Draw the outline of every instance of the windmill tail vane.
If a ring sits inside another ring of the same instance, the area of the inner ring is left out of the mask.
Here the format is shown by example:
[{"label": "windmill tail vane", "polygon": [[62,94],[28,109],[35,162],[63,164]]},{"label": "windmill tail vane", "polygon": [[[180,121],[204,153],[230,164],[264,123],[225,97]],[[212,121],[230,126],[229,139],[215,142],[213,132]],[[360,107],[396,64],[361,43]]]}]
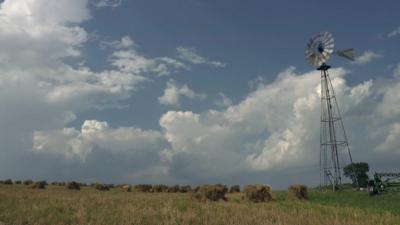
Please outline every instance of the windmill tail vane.
[{"label": "windmill tail vane", "polygon": [[353,48],[348,49],[340,50],[336,51],[336,55],[343,57],[349,60],[354,61],[355,59],[355,52]]}]

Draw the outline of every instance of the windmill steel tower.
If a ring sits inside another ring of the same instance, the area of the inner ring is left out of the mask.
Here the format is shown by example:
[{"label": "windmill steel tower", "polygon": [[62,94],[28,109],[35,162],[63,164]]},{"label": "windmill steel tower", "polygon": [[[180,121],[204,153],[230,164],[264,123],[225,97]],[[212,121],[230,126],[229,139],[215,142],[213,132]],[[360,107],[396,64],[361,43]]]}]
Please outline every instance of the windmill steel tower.
[{"label": "windmill steel tower", "polygon": [[[342,183],[342,169],[346,162],[349,163],[353,163],[351,154],[339,107],[329,73],[330,66],[324,63],[333,52],[334,42],[331,34],[326,32],[322,32],[311,38],[307,45],[306,57],[309,64],[316,66],[321,73],[321,106],[320,129],[320,187],[326,187],[331,186],[334,192]],[[354,61],[354,53],[353,49],[344,50],[335,52],[338,55]],[[354,167],[353,172],[355,173]]]}]

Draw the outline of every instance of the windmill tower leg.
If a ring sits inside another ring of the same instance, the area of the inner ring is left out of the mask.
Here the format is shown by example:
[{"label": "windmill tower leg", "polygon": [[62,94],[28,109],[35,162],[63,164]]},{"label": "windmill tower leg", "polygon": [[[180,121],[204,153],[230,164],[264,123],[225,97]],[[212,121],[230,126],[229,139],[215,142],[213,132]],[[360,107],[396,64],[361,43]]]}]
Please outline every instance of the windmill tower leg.
[{"label": "windmill tower leg", "polygon": [[325,187],[332,186],[332,190],[335,191],[342,183],[342,179],[341,172],[342,168],[340,155],[347,151],[348,153],[350,163],[352,163],[352,159],[349,147],[338,104],[336,99],[334,90],[330,79],[328,69],[329,71],[330,66],[323,64],[317,69],[321,71],[321,115],[320,138],[320,186]]}]

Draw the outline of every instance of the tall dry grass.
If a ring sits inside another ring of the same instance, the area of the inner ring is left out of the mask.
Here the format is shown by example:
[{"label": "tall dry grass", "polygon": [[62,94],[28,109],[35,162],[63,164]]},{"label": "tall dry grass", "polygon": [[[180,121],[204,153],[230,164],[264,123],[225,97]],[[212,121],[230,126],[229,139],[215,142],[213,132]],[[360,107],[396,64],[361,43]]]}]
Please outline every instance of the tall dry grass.
[{"label": "tall dry grass", "polygon": [[311,200],[321,198],[320,194],[311,192],[310,201],[301,202],[285,201],[285,192],[273,192],[274,201],[266,203],[250,203],[246,201],[242,201],[240,193],[227,195],[229,202],[202,203],[191,201],[188,193],[158,193],[124,192],[118,188],[112,189],[108,192],[100,192],[86,186],[79,192],[70,191],[62,187],[50,186],[44,190],[38,190],[30,189],[23,185],[16,185],[10,186],[0,185],[0,222],[7,224],[30,224],[35,225],[56,224],[133,224],[137,225],[144,224],[195,224],[218,225],[222,224],[249,225],[261,224],[298,225],[319,225],[323,224],[336,225],[342,224],[351,225],[383,225],[400,224],[400,214],[395,210],[384,210],[376,208],[351,207],[348,203],[346,207],[340,207],[334,203],[321,203]]}]

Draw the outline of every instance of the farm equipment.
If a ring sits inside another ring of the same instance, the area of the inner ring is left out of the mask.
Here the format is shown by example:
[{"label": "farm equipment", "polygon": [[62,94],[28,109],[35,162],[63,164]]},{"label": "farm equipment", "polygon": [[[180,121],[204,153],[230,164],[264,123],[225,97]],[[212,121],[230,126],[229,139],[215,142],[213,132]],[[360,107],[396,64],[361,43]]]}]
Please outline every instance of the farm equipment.
[{"label": "farm equipment", "polygon": [[374,174],[374,178],[373,180],[369,180],[368,185],[368,189],[371,196],[376,195],[384,193],[400,192],[400,173],[376,173]]}]

